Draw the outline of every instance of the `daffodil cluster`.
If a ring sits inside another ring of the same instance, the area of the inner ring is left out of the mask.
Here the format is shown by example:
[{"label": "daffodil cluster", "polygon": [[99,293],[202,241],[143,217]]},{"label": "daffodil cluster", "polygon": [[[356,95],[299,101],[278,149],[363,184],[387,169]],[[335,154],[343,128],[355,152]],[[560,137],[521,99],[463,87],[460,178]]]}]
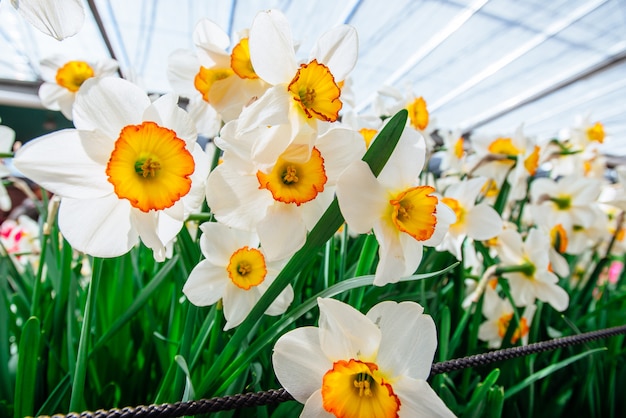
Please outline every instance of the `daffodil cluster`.
[{"label": "daffodil cluster", "polygon": [[[61,111],[75,126],[30,141],[18,150],[12,163],[22,174],[61,198],[58,216],[59,230],[75,250],[97,257],[118,257],[142,242],[159,262],[171,257],[178,234],[195,219],[210,220],[198,225],[201,258],[189,273],[182,291],[188,301],[197,306],[217,305],[226,318],[225,332],[243,323],[291,259],[300,250],[335,198],[349,234],[374,236],[377,248],[373,285],[384,286],[411,280],[422,264],[424,254],[449,256],[469,278],[466,310],[480,305],[485,320],[477,332],[488,348],[527,343],[539,302],[559,312],[567,311],[570,301],[566,287],[589,279],[572,260],[584,260],[583,254],[605,255],[625,249],[622,221],[626,203],[626,171],[619,170],[619,182],[612,184],[604,176],[601,146],[605,136],[602,123],[580,120],[565,137],[544,141],[525,136],[522,126],[504,135],[461,136],[457,130],[438,127],[428,111],[427,98],[384,85],[369,112],[355,111],[350,90],[350,73],[357,63],[358,37],[355,28],[344,24],[319,35],[314,47],[300,58],[286,17],[279,10],[259,11],[249,27],[232,37],[210,19],[200,19],[193,33],[194,50],[177,49],[169,58],[166,71],[173,91],[155,99],[130,81],[116,77],[117,65],[112,59],[96,63],[54,56],[41,63],[46,72],[39,94],[45,107]],[[320,326],[294,329],[277,340],[272,360],[278,380],[304,407],[303,416],[448,416],[453,415],[426,383],[437,343],[434,322],[417,302],[381,302],[365,314],[336,300],[319,297]],[[409,115],[384,167],[377,173],[363,158],[393,115],[404,108]],[[289,283],[263,311],[269,316],[283,315],[294,299],[294,287]],[[5,247],[18,248],[15,225],[5,224],[1,230]],[[13,3],[26,17],[45,17],[49,4],[41,1],[39,11]],[[51,30],[54,37],[69,36],[66,32]],[[200,139],[211,141],[204,150]],[[178,103],[185,97],[185,111]]]}]

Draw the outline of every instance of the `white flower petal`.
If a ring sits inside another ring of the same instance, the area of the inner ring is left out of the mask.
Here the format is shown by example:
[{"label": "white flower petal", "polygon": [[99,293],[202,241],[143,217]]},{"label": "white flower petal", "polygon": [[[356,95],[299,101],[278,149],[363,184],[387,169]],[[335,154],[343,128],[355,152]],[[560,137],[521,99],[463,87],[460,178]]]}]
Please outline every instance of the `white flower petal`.
[{"label": "white flower petal", "polygon": [[550,197],[557,195],[558,191],[558,186],[554,180],[547,178],[537,178],[531,183],[530,190],[530,194],[531,202],[535,203],[539,200],[541,200],[543,195],[546,195]]},{"label": "white flower petal", "polygon": [[48,82],[41,85],[38,91],[38,95],[41,101],[43,106],[51,110],[60,110],[59,100],[63,97],[69,95],[73,96],[75,94],[57,84],[50,83]]},{"label": "white flower petal", "polygon": [[424,164],[425,158],[425,144],[424,139],[418,132],[413,129],[404,129],[398,142],[388,161],[385,165],[378,177],[379,182],[389,189],[407,188],[418,184],[419,176]]},{"label": "white flower petal", "polygon": [[[289,284],[271,304],[266,311],[265,314],[273,316],[280,315],[284,313],[288,308],[293,300],[294,295],[293,288]],[[267,283],[266,279],[262,284],[265,289],[261,289],[261,285],[259,285],[259,289],[264,293],[266,289],[272,283]]]},{"label": "white flower petal", "polygon": [[[374,232],[379,244],[379,262],[376,269],[374,281],[374,285],[381,286],[391,283],[396,283],[403,277],[407,275],[407,268],[404,250],[400,242],[400,232],[390,227],[383,222],[378,222],[374,227]],[[410,245],[407,241],[407,247]]]},{"label": "white flower petal", "polygon": [[190,99],[201,95],[194,85],[194,80],[200,69],[200,64],[195,53],[189,50],[179,49],[172,52],[168,58],[167,75],[170,84],[175,92]]},{"label": "white flower petal", "polygon": [[506,265],[524,264],[523,253],[524,245],[520,234],[516,231],[512,229],[505,229],[498,237],[498,246],[497,250],[498,254],[502,259],[502,262]]},{"label": "white flower petal", "polygon": [[297,207],[292,204],[276,203],[268,207],[266,215],[257,225],[257,229],[263,250],[269,260],[276,260],[289,257],[301,248],[304,244],[306,240],[306,227]]},{"label": "white flower petal", "polygon": [[433,390],[426,381],[419,379],[412,379],[408,377],[402,377],[393,383],[393,390],[399,398],[401,403],[401,407],[400,412],[402,417],[421,418],[450,417],[455,416]]},{"label": "white flower petal", "polygon": [[184,206],[180,200],[171,207],[160,211],[158,213],[156,229],[156,233],[162,243],[166,245],[175,239],[178,234],[181,230],[184,224],[185,216]]},{"label": "white flower petal", "polygon": [[266,190],[259,190],[259,184],[255,175],[243,175],[232,168],[230,164],[224,162],[211,172],[207,181],[207,203],[219,221],[231,227],[250,230],[256,229],[257,225],[266,215],[268,207],[275,204],[270,192]]},{"label": "white flower petal", "polygon": [[337,82],[345,80],[356,64],[358,53],[358,36],[355,28],[347,25],[340,25],[324,33],[318,40],[311,54],[311,59],[316,59],[327,66]]},{"label": "white flower petal", "polygon": [[237,135],[243,134],[257,128],[284,124],[288,124],[289,120],[288,116],[290,107],[290,102],[293,100],[284,85],[279,85],[269,89],[258,99],[241,111],[237,127]]},{"label": "white flower petal", "polygon": [[466,214],[467,236],[476,240],[486,240],[495,237],[502,231],[503,223],[501,218],[497,211],[486,203],[482,203],[475,206],[469,211]]},{"label": "white flower petal", "polygon": [[440,244],[449,229],[450,225],[456,222],[456,216],[454,212],[446,205],[439,200],[436,206],[436,214],[437,220],[434,231],[430,238],[420,242],[426,246],[435,246]]},{"label": "white flower petal", "polygon": [[143,120],[146,121],[154,121],[159,125],[175,131],[177,137],[185,141],[188,150],[193,152],[197,137],[197,133],[194,122],[187,113],[187,112],[178,106],[178,97],[174,94],[169,93],[162,96],[156,100],[145,110]]},{"label": "white flower petal", "polygon": [[224,315],[227,321],[224,327],[224,331],[229,330],[239,325],[248,315],[260,298],[257,289],[244,290],[239,288],[233,284],[229,284],[225,289],[223,299]]},{"label": "white flower petal", "polygon": [[321,388],[324,374],[332,368],[332,361],[328,359],[322,350],[320,344],[318,327],[303,327],[288,332],[279,338],[274,347],[272,359],[275,374],[280,383],[298,402],[305,403],[310,396]]},{"label": "white flower petal", "polygon": [[407,233],[399,233],[398,236],[402,250],[405,267],[402,277],[410,276],[415,272],[421,262],[423,254],[423,243],[415,239]]},{"label": "white flower petal", "polygon": [[[131,221],[133,226],[138,233],[142,242],[149,248],[153,250],[155,260],[160,262],[164,261],[166,252],[165,250],[165,246],[169,241],[162,240],[157,231],[158,227],[158,220],[159,214],[152,211],[146,213],[132,207],[131,212]],[[180,224],[182,228],[182,221]]]},{"label": "white flower petal", "polygon": [[320,388],[307,399],[299,418],[322,418],[326,417],[331,418],[336,416],[327,412],[323,407],[323,399]]},{"label": "white flower petal", "polygon": [[366,150],[362,135],[351,129],[340,128],[334,128],[319,136],[315,143],[315,147],[319,150],[324,160],[324,169],[328,180],[326,185],[334,185],[337,179],[347,166],[353,162],[362,158]]},{"label": "white flower petal", "polygon": [[105,167],[90,158],[83,147],[78,131],[71,129],[66,129],[49,134],[29,142],[18,150],[13,160],[14,166],[27,177],[45,188],[60,196],[83,199],[102,197],[113,192],[113,185],[106,180]]},{"label": "white flower petal", "polygon": [[254,232],[230,228],[227,226],[218,222],[205,222],[199,226],[203,234],[200,239],[201,250],[203,254],[209,262],[224,269],[229,263],[231,257],[235,251],[245,246],[252,248],[256,248],[259,242],[258,238]]},{"label": "white flower petal", "polygon": [[288,83],[295,77],[297,70],[294,47],[289,23],[285,16],[276,9],[263,12],[259,12],[253,21],[249,34],[249,44],[251,61],[255,71],[260,78],[273,85]]},{"label": "white flower petal", "polygon": [[228,35],[221,27],[211,20],[203,17],[195,26],[193,36],[193,41],[195,45],[204,49],[211,50],[216,52],[223,53],[230,46],[230,39]]},{"label": "white flower petal", "polygon": [[346,168],[337,181],[336,192],[340,209],[350,229],[358,233],[367,233],[372,229],[376,220],[382,216],[388,204],[388,199],[386,199],[386,192],[373,175],[368,165],[362,161],[355,161]]},{"label": "white flower petal", "polygon": [[207,306],[212,305],[221,299],[229,282],[226,271],[223,267],[217,267],[204,260],[193,268],[183,288],[183,292],[192,304],[199,306]]},{"label": "white flower petal", "polygon": [[131,225],[130,216],[131,207],[128,201],[118,199],[116,195],[112,194],[96,199],[78,199],[62,198],[59,210],[58,221],[60,230],[74,249],[96,257],[116,257],[127,253],[138,241],[138,235]]},{"label": "white flower petal", "polygon": [[74,124],[77,129],[84,130],[99,130],[112,139],[117,139],[122,128],[128,125],[140,124],[143,120],[143,112],[150,104],[150,100],[144,91],[129,81],[111,77],[91,78],[85,81],[76,95],[74,106]]},{"label": "white flower petal", "polygon": [[429,316],[423,314],[423,307],[413,302],[405,302],[399,303],[387,301],[376,305],[367,313],[367,317],[380,328],[382,337],[377,358],[377,363],[381,369],[393,376],[405,375],[417,379],[428,379],[437,344],[437,334],[433,319]]},{"label": "white flower petal", "polygon": [[219,113],[225,121],[230,121],[238,118],[243,108],[252,101],[256,100],[262,96],[268,87],[268,84],[259,79],[242,79],[236,76],[232,76],[215,82],[211,87],[209,94],[209,101]]},{"label": "white flower petal", "polygon": [[30,0],[26,1],[22,0],[11,0],[12,5],[16,8],[18,12],[36,28],[45,34],[60,40],[70,37],[78,33],[83,26],[85,15],[83,4],[81,0]]},{"label": "white flower petal", "polygon": [[569,295],[565,290],[556,284],[551,284],[540,281],[535,282],[536,294],[537,299],[550,304],[554,309],[560,312],[566,310],[569,304]]},{"label": "white flower petal", "polygon": [[329,298],[318,298],[320,313],[319,321],[320,345],[327,358],[334,362],[340,360],[358,359],[364,361],[374,361],[381,341],[381,330],[363,314],[348,304]]},{"label": "white flower petal", "polygon": [[0,152],[5,152],[7,153],[12,152],[15,139],[15,131],[11,128],[7,126],[0,125]]}]

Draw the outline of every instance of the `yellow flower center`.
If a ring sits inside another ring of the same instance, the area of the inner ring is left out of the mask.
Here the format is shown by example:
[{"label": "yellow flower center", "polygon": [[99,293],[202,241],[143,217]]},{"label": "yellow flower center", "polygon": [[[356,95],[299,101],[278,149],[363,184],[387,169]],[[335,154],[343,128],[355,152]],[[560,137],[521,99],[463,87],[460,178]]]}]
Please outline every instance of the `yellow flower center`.
[{"label": "yellow flower center", "polygon": [[132,206],[137,208],[144,212],[152,210],[160,210],[170,207],[182,197],[188,193],[191,187],[190,175],[194,172],[195,163],[183,140],[177,137],[174,131],[160,126],[153,122],[144,122],[140,125],[128,125],[122,129],[109,160],[106,169],[108,180],[114,187],[114,191],[119,198],[129,200]]},{"label": "yellow flower center", "polygon": [[226,268],[230,279],[236,286],[244,290],[247,290],[262,283],[266,276],[267,272],[264,255],[257,249],[244,246],[231,255],[228,266]]},{"label": "yellow flower center", "polygon": [[498,195],[499,193],[499,188],[496,181],[492,179],[488,179],[485,184],[481,189],[481,193],[485,195],[485,197],[494,197]]},{"label": "yellow flower center", "polygon": [[605,136],[605,132],[603,126],[600,122],[596,122],[593,126],[587,129],[586,132],[587,136],[590,141],[594,141],[596,142],[603,143]]},{"label": "yellow flower center", "polygon": [[436,214],[436,207],[438,200],[437,196],[430,195],[436,190],[430,186],[416,186],[408,189],[400,193],[394,198],[389,200],[391,207],[391,216],[392,222],[399,231],[407,233],[417,240],[423,241],[428,239],[433,235],[437,221]]},{"label": "yellow flower center", "polygon": [[524,166],[530,175],[535,175],[539,164],[539,157],[540,147],[538,146],[534,146],[533,152],[524,160]]},{"label": "yellow flower center", "polygon": [[291,161],[283,156],[290,151],[289,149],[279,157],[271,171],[267,174],[261,171],[257,171],[257,178],[260,184],[259,188],[269,190],[275,200],[285,203],[294,203],[299,206],[301,204],[312,200],[316,197],[318,193],[322,192],[327,181],[327,177],[325,173],[324,161],[318,149],[313,147],[309,160],[305,162],[299,162]]},{"label": "yellow flower center", "polygon": [[495,154],[500,154],[510,156],[515,156],[519,155],[522,151],[514,145],[511,138],[498,138],[490,144],[488,148],[488,152]]},{"label": "yellow flower center", "polygon": [[204,100],[209,102],[209,95],[212,85],[217,81],[222,80],[234,74],[233,70],[229,68],[211,68],[211,69],[201,66],[194,79],[194,87],[201,93]]},{"label": "yellow flower center", "polygon": [[423,131],[428,125],[429,121],[429,114],[425,100],[421,96],[420,98],[415,99],[412,103],[408,104],[406,108],[408,112],[409,118],[411,125],[417,130]]},{"label": "yellow flower center", "polygon": [[[511,343],[516,344],[519,339],[527,335],[529,331],[529,327],[528,323],[526,319],[522,317],[518,326],[511,337]],[[509,313],[501,316],[498,320],[498,333],[501,338],[505,336],[511,320],[513,316],[513,313]]]},{"label": "yellow flower center", "polygon": [[448,197],[444,197],[440,200],[453,210],[455,214],[457,219],[455,223],[451,225],[451,228],[456,226],[460,226],[464,224],[466,211],[464,207],[460,203],[459,201],[453,198]]},{"label": "yellow flower center", "polygon": [[248,38],[242,38],[238,44],[233,49],[231,55],[231,68],[240,78],[255,79],[259,78],[255,71],[251,62]]},{"label": "yellow flower center", "polygon": [[94,76],[94,70],[87,62],[81,61],[69,61],[57,70],[56,77],[56,83],[72,92],[77,92],[85,80]]},{"label": "yellow flower center", "polygon": [[333,368],[324,374],[321,392],[324,410],[337,417],[348,418],[387,418],[398,417],[401,404],[400,400],[394,392],[392,387],[382,376],[375,363],[367,363],[352,359],[348,361],[340,360],[333,364]]},{"label": "yellow flower center", "polygon": [[455,142],[454,149],[454,155],[459,159],[463,158],[464,152],[464,139],[465,138],[461,137]]},{"label": "yellow flower center", "polygon": [[343,107],[340,98],[341,91],[328,67],[319,63],[315,59],[308,64],[301,64],[295,76],[288,86],[288,90],[292,95],[294,99],[300,106],[307,118],[316,118],[323,121],[335,122],[338,118],[339,110]]},{"label": "yellow flower center", "polygon": [[561,224],[556,224],[550,231],[551,243],[554,248],[560,253],[564,253],[566,250],[568,244],[568,240],[567,233]]},{"label": "yellow flower center", "polygon": [[378,131],[374,129],[364,128],[363,128],[359,130],[359,133],[363,136],[366,146],[368,149],[373,139],[376,135]]}]

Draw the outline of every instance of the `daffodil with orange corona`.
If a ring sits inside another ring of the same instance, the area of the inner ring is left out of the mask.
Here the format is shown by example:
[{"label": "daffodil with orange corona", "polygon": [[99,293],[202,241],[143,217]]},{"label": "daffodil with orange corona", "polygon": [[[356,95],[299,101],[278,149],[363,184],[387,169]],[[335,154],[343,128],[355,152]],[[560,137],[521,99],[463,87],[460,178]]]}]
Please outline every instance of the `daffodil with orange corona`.
[{"label": "daffodil with orange corona", "polygon": [[275,346],[272,361],[277,378],[286,390],[298,401],[305,405],[300,417],[387,418],[454,417],[452,413],[426,382],[437,345],[435,324],[431,317],[424,314],[422,306],[413,302],[398,303],[389,301],[377,304],[365,315],[348,305],[333,299],[318,298],[320,315],[318,327],[304,327],[293,330],[280,337]]},{"label": "daffodil with orange corona", "polygon": [[140,240],[153,251],[156,260],[165,259],[165,246],[175,238],[189,213],[200,208],[204,197],[204,182],[209,170],[209,161],[203,150],[196,146],[196,130],[189,116],[177,104],[177,96],[164,95],[152,103],[144,91],[130,82],[119,78],[88,79],[77,94],[74,110],[74,123],[76,128],[58,131],[29,142],[16,153],[14,164],[24,175],[61,197],[58,219],[60,230],[75,249],[97,257],[114,257],[126,253]]}]

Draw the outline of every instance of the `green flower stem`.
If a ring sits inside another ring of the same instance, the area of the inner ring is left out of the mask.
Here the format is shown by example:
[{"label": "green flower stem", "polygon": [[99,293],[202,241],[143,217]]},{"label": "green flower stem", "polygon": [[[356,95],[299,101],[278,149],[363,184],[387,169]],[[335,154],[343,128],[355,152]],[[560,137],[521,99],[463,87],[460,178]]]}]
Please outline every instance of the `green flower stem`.
[{"label": "green flower stem", "polygon": [[88,290],[86,304],[85,306],[76,362],[76,367],[74,372],[70,402],[70,411],[80,411],[84,410],[85,405],[84,395],[89,349],[89,336],[91,331],[92,317],[92,311],[95,311],[95,307],[97,298],[99,284],[102,272],[103,262],[101,258],[93,258],[92,275]]},{"label": "green flower stem", "polygon": [[[363,276],[370,273],[372,267],[378,250],[378,242],[373,234],[369,234],[365,236],[365,241],[360,254],[355,273],[355,277]],[[350,294],[349,304],[359,310],[362,304],[365,290],[364,287],[360,287]]]},{"label": "green flower stem", "polygon": [[211,213],[203,212],[201,213],[197,213],[189,215],[187,219],[189,221],[199,221],[200,223],[213,221],[213,216]]},{"label": "green flower stem", "polygon": [[528,276],[532,277],[535,271],[535,267],[529,263],[525,263],[520,265],[514,266],[503,266],[497,267],[495,271],[495,275],[497,276],[508,273],[519,272]]}]

